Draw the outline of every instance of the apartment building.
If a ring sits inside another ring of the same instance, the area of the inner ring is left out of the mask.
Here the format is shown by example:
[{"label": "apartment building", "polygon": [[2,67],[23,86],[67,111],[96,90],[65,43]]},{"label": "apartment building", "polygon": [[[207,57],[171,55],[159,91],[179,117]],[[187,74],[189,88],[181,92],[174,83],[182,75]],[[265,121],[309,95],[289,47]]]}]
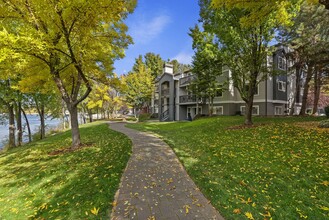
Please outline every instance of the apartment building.
[{"label": "apartment building", "polygon": [[[153,113],[156,113],[160,121],[168,121],[193,119],[198,114],[208,114],[208,101],[197,97],[188,90],[188,85],[195,79],[195,75],[189,71],[181,73],[174,73],[172,64],[165,64],[164,70],[163,74],[156,79],[154,92],[151,106]],[[290,49],[279,45],[273,55],[268,57],[266,65],[275,70],[277,74],[274,76],[268,76],[266,80],[262,81],[258,86],[254,98],[253,115],[265,116],[282,115],[288,114],[291,109],[292,102],[295,98],[294,113],[298,115],[301,104],[301,96],[296,97],[296,77],[292,72],[288,73],[288,69],[293,65],[292,61],[287,59],[286,56]],[[218,115],[233,115],[245,113],[245,102],[242,100],[238,91],[234,86],[231,76],[232,71],[224,66],[222,75],[217,78],[218,82],[227,81],[227,87],[224,91],[214,98],[213,114]]]}]

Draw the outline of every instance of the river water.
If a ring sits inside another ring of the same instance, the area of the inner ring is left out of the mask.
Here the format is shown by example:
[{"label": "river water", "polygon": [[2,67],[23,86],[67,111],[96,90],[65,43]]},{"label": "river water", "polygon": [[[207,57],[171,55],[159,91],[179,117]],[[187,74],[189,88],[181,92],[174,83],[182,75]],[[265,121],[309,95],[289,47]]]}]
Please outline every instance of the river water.
[{"label": "river water", "polygon": [[[29,121],[32,134],[38,132],[40,124],[40,120],[38,115],[36,115],[32,114],[34,115],[27,115],[27,117]],[[5,145],[8,139],[8,135],[9,133],[8,129],[8,125],[0,125],[0,150]],[[60,119],[55,119],[47,118],[45,121],[46,127],[46,131],[49,131],[50,129],[58,127],[60,125],[61,121]],[[25,128],[23,134],[23,141],[26,142],[28,141],[28,133],[25,121],[25,120],[22,116],[23,128]]]}]

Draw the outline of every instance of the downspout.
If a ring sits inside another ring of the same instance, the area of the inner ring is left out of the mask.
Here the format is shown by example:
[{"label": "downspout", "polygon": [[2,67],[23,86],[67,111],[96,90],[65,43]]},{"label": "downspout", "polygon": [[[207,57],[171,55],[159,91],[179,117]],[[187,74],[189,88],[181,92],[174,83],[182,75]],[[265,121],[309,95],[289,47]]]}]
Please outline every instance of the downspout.
[{"label": "downspout", "polygon": [[288,92],[288,60],[286,57],[286,89],[285,87],[286,95],[286,114],[288,114],[289,105]]}]

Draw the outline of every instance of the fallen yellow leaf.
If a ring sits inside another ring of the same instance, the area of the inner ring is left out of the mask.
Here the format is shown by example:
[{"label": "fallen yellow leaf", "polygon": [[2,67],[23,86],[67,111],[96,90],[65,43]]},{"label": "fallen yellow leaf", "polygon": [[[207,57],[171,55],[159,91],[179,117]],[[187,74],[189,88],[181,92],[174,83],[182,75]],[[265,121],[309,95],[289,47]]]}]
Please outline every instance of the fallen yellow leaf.
[{"label": "fallen yellow leaf", "polygon": [[319,208],[325,211],[329,211],[329,208],[325,206],[322,206]]},{"label": "fallen yellow leaf", "polygon": [[98,215],[99,209],[99,208],[94,207],[91,211],[92,214],[97,215]]},{"label": "fallen yellow leaf", "polygon": [[248,219],[253,220],[254,220],[252,213],[248,212],[246,212],[245,215]]},{"label": "fallen yellow leaf", "polygon": [[184,205],[183,208],[185,208],[185,213],[188,214],[189,212],[190,206],[188,205]]},{"label": "fallen yellow leaf", "polygon": [[240,214],[241,212],[241,210],[239,209],[234,209],[233,212],[235,214]]},{"label": "fallen yellow leaf", "polygon": [[323,181],[321,184],[325,186],[329,186],[329,181]]}]

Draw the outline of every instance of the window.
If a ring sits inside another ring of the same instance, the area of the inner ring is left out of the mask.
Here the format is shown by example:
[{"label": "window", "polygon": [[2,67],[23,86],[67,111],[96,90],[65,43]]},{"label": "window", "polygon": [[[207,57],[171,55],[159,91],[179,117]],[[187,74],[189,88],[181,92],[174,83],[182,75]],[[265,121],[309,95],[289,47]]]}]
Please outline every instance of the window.
[{"label": "window", "polygon": [[275,106],[275,115],[283,115],[283,108],[280,106]]},{"label": "window", "polygon": [[286,82],[280,81],[277,82],[278,86],[278,90],[281,91],[285,92],[286,90]]},{"label": "window", "polygon": [[[252,115],[259,115],[259,106],[253,106],[252,113]],[[242,115],[245,115],[246,111],[246,107],[245,106],[241,106],[240,109]]]},{"label": "window", "polygon": [[[259,95],[259,86],[258,84],[255,88],[254,95],[256,95],[254,96]],[[247,84],[244,86],[244,89],[247,93],[249,90],[249,84]]]},{"label": "window", "polygon": [[213,109],[213,114],[218,115],[223,115],[223,106],[214,106]]},{"label": "window", "polygon": [[278,69],[285,70],[286,68],[286,60],[282,57],[279,56],[278,59]]}]

